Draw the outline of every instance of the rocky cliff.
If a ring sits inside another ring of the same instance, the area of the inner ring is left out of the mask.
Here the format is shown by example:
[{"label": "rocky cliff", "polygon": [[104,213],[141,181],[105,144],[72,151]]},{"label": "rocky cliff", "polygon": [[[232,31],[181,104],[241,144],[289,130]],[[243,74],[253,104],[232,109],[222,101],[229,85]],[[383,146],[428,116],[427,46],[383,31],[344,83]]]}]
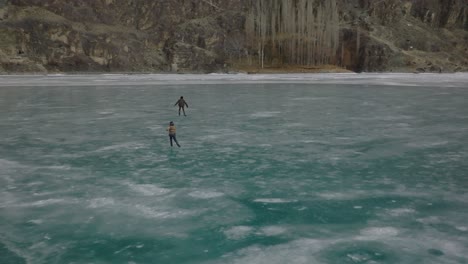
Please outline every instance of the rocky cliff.
[{"label": "rocky cliff", "polygon": [[[365,0],[271,0],[273,8],[265,9],[261,0],[78,0],[71,1],[52,0],[0,0],[0,73],[23,72],[222,72],[273,67],[281,69],[319,69],[333,66],[354,71],[445,72],[468,71],[468,0],[387,0],[383,1]],[[285,7],[310,10],[292,22],[286,21],[283,12]],[[327,54],[318,61],[317,54]],[[289,35],[297,40],[288,42]],[[262,20],[274,17],[278,20]],[[302,52],[300,57],[295,51]],[[300,59],[292,59],[293,55]]]}]

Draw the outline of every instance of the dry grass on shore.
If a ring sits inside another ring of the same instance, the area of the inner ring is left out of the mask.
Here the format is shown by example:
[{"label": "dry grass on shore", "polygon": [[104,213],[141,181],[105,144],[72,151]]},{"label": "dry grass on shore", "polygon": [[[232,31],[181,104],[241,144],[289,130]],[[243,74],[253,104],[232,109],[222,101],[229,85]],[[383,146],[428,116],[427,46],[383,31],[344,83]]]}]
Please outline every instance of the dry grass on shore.
[{"label": "dry grass on shore", "polygon": [[256,66],[238,65],[234,67],[237,71],[244,72],[251,74],[262,73],[268,74],[269,73],[273,73],[277,74],[282,73],[348,73],[353,72],[346,69],[333,65],[310,66],[298,65],[286,65],[278,67],[267,66],[263,68]]}]

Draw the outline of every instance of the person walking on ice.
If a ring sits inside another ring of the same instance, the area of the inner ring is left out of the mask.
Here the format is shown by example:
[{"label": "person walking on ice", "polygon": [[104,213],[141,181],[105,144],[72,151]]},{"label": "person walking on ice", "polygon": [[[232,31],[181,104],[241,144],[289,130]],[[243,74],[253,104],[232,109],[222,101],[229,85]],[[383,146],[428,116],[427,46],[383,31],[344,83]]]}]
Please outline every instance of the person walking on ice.
[{"label": "person walking on ice", "polygon": [[174,106],[178,105],[179,106],[179,110],[178,111],[180,117],[181,109],[182,109],[184,116],[186,116],[184,108],[186,105],[188,109],[188,104],[186,102],[183,98],[183,96],[181,96],[179,100],[176,102]]},{"label": "person walking on ice", "polygon": [[169,123],[169,127],[165,130],[169,133],[170,144],[172,148],[173,144],[173,139],[174,141],[179,148],[180,146],[176,138],[176,128],[173,122],[172,121]]}]

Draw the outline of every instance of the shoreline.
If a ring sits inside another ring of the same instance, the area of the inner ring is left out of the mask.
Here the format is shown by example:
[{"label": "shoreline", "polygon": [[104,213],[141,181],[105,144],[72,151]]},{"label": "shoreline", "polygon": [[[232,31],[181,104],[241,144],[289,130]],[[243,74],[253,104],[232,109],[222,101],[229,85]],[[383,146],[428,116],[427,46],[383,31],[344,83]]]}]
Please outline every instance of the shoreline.
[{"label": "shoreline", "polygon": [[172,71],[123,71],[67,71],[61,72],[57,71],[49,72],[0,72],[0,76],[37,76],[80,75],[150,75],[154,74],[165,75],[191,75],[228,74],[249,74],[253,75],[258,74],[333,74],[347,73],[362,74],[445,74],[468,73],[468,71],[427,72],[423,72],[412,69],[401,69],[396,71],[368,72],[357,72],[334,66],[325,67],[305,66],[299,67],[266,67],[262,68],[254,67],[239,67],[224,71],[201,72],[199,71],[180,71],[176,72]]},{"label": "shoreline", "polygon": [[202,72],[204,71],[121,71],[71,71],[29,72],[0,72],[0,76],[59,76],[66,75],[70,76],[77,75],[217,75],[215,74],[224,75],[232,75],[241,74],[254,75],[259,74],[272,75],[279,74],[283,75],[288,74],[445,74],[468,73],[468,71],[427,72],[423,72],[410,68],[400,68],[396,70],[377,72],[361,72],[353,71],[333,65],[311,66],[291,65],[287,65],[279,67],[269,66],[262,68],[256,66],[242,65],[236,65],[221,71]]},{"label": "shoreline", "polygon": [[248,74],[269,74],[292,73],[298,74],[303,73],[356,73],[358,72],[348,70],[344,68],[333,65],[311,66],[291,65],[287,65],[280,67],[269,66],[262,68],[258,67],[254,67],[246,65],[241,65],[243,66],[234,67],[238,70],[244,72]]},{"label": "shoreline", "polygon": [[377,72],[364,72],[342,71],[304,71],[300,72],[296,71],[279,71],[268,69],[264,70],[258,71],[240,71],[218,72],[209,72],[205,73],[199,72],[66,72],[44,73],[27,72],[13,73],[0,73],[0,77],[17,76],[74,76],[82,75],[80,76],[91,75],[237,75],[241,74],[248,75],[272,75],[317,74],[358,74],[356,75],[365,74],[375,75],[382,74],[382,75],[389,74],[397,74],[420,75],[429,75],[436,74],[445,75],[464,74],[468,74],[468,72],[458,71],[460,72],[444,72],[440,73],[436,72],[411,72],[399,71]]}]

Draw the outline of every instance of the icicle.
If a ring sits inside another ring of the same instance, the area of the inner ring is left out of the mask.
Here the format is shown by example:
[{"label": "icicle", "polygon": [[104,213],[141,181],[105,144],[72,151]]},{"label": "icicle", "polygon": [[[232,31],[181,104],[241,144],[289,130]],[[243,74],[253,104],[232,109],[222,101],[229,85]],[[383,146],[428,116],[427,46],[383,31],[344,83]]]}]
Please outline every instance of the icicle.
[{"label": "icicle", "polygon": [[357,36],[356,37],[356,54],[359,55],[360,43],[360,31],[359,26],[357,26],[356,31]]},{"label": "icicle", "polygon": [[252,5],[252,9],[246,20],[246,31],[247,37],[254,46],[258,45],[258,57],[260,64],[268,63],[275,59],[283,63],[307,65],[329,63],[336,60],[337,52],[339,48],[339,39],[338,16],[336,0],[253,0]]}]

